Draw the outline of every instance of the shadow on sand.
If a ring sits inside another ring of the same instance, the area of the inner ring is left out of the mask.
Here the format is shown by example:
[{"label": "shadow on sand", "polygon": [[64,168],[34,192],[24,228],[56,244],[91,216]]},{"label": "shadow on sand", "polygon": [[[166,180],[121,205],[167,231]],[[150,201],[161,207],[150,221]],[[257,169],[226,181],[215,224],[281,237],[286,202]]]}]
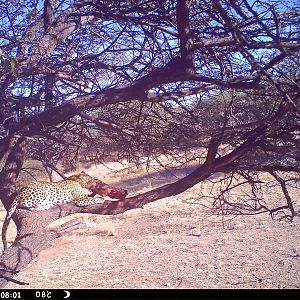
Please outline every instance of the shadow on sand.
[{"label": "shadow on sand", "polygon": [[166,169],[155,172],[148,173],[142,174],[136,174],[136,177],[130,178],[126,178],[125,175],[123,180],[121,175],[120,178],[116,184],[125,188],[131,193],[136,193],[134,192],[140,191],[144,189],[150,189],[158,187],[175,181],[186,176],[195,170],[198,166],[192,166],[188,167],[180,168],[170,170]]}]

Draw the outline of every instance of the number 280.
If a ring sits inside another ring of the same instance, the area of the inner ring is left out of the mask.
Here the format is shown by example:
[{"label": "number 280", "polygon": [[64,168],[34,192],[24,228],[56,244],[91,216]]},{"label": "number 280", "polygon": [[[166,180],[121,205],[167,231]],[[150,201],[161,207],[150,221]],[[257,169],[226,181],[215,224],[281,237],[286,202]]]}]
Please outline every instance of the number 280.
[{"label": "number 280", "polygon": [[51,292],[49,291],[36,291],[36,298],[51,298]]}]

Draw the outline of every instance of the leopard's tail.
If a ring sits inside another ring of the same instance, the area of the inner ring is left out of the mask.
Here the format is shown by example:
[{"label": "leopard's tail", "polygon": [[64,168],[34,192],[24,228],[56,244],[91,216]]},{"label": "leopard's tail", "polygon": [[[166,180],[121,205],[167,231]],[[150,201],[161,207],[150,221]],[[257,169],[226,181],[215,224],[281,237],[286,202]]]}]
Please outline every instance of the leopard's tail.
[{"label": "leopard's tail", "polygon": [[2,230],[2,235],[3,249],[3,253],[7,248],[7,244],[6,235],[8,226],[10,222],[12,216],[16,210],[17,206],[18,206],[18,202],[17,197],[12,203],[11,207],[8,210],[5,218],[3,223]]}]

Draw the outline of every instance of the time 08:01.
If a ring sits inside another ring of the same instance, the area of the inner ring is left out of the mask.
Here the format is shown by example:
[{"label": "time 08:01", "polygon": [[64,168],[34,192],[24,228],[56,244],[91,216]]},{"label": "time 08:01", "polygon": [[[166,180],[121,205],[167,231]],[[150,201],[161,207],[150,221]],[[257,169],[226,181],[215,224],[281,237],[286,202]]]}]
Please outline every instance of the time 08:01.
[{"label": "time 08:01", "polygon": [[0,299],[21,299],[21,293],[19,292],[0,292]]}]

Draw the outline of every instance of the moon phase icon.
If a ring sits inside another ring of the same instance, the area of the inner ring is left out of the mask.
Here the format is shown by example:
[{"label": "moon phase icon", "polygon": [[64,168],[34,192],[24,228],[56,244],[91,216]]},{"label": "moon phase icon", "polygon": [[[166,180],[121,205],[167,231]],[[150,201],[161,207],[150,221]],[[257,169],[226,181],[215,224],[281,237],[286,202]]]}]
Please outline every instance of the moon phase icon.
[{"label": "moon phase icon", "polygon": [[71,294],[70,293],[69,291],[64,290],[64,291],[66,294],[67,295],[62,298],[69,298]]}]

